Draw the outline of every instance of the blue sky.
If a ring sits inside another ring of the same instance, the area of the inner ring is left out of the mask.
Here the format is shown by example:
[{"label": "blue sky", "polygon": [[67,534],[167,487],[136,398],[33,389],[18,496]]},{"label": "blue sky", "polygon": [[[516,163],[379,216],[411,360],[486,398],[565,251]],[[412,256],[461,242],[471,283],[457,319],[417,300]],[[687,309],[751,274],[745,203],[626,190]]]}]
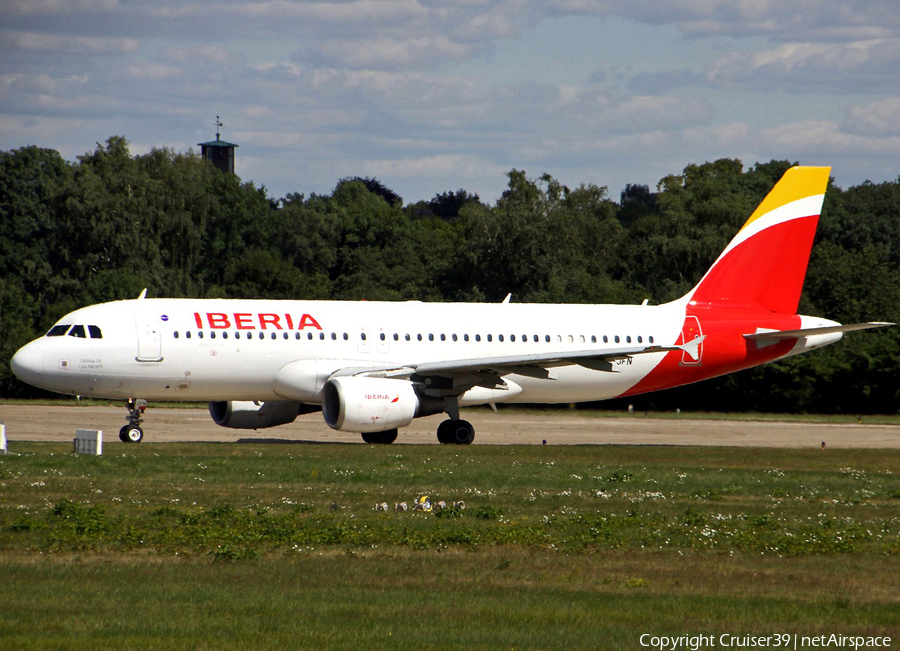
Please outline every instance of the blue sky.
[{"label": "blue sky", "polygon": [[265,186],[275,199],[289,192],[329,193],[341,176],[375,176],[410,202],[462,187],[492,202],[503,191],[510,168],[524,169],[533,178],[547,172],[569,186],[589,183],[608,186],[614,199],[627,182],[651,185],[689,164],[733,156],[748,165],[775,158],[831,167],[839,186],[895,180],[900,172],[900,6],[895,1],[771,0],[366,0],[303,2],[284,0],[8,0],[0,6],[0,150],[34,144],[56,149],[71,161],[114,134],[126,136],[135,154],[160,146],[184,151],[214,137],[216,114],[223,120],[222,139],[237,143],[236,173],[244,180]]}]

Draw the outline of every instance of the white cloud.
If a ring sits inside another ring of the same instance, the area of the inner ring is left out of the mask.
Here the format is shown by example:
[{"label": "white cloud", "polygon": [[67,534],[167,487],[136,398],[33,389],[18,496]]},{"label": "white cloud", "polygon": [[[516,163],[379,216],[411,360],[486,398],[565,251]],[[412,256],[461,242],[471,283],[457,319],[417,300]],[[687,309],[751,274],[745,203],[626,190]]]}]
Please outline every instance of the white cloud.
[{"label": "white cloud", "polygon": [[548,4],[558,13],[577,13],[613,17],[621,17],[652,24],[675,24],[686,34],[693,36],[726,36],[739,37],[764,35],[783,40],[819,40],[842,41],[895,37],[900,31],[900,18],[893,0],[845,0],[841,3],[830,0],[728,0],[631,0],[627,3],[616,0],[553,0]]},{"label": "white cloud", "polygon": [[0,46],[4,49],[17,49],[26,51],[59,54],[95,54],[118,55],[134,53],[139,49],[139,40],[130,38],[74,36],[55,34],[45,34],[37,32],[8,32],[2,35]]},{"label": "white cloud", "polygon": [[843,128],[850,133],[868,136],[880,137],[886,135],[900,135],[900,97],[894,97],[862,105],[855,105],[847,108],[847,119]]},{"label": "white cloud", "polygon": [[298,51],[295,56],[301,60],[308,60],[321,65],[365,69],[429,68],[438,64],[467,59],[473,54],[474,49],[471,45],[455,42],[442,35],[404,39],[400,38],[380,37],[371,39],[335,40],[324,43],[314,43]]},{"label": "white cloud", "polygon": [[706,82],[715,86],[763,89],[776,89],[798,92],[818,91],[825,90],[844,93],[856,91],[893,92],[897,68],[900,63],[900,39],[876,40],[833,44],[817,43],[786,43],[775,48],[753,52],[733,52],[713,62],[707,67],[704,77]]}]

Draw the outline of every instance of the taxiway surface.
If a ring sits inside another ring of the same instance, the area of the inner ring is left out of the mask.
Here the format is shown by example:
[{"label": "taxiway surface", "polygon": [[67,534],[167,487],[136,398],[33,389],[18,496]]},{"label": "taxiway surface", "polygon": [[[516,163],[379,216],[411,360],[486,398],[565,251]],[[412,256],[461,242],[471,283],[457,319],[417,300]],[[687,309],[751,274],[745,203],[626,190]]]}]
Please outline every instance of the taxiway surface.
[{"label": "taxiway surface", "polygon": [[[483,408],[464,410],[462,416],[474,425],[476,432],[475,444],[571,445],[676,445],[817,448],[825,441],[828,448],[900,448],[900,426],[887,425],[705,420],[687,416],[670,419],[647,418],[640,415],[616,417],[599,417],[563,411],[536,412],[502,408],[498,414]],[[320,414],[303,415],[291,424],[260,430],[235,430],[216,426],[206,409],[188,408],[149,408],[143,424],[145,443],[202,441],[209,442],[307,442],[362,443],[359,434],[333,431],[325,425]],[[7,437],[11,445],[16,441],[72,441],[77,427],[104,430],[104,442],[119,445],[118,431],[125,423],[126,410],[120,406],[60,406],[0,405],[0,423],[5,424]],[[416,420],[400,431],[397,444],[437,444],[435,433],[438,425],[446,416],[438,415]]]}]

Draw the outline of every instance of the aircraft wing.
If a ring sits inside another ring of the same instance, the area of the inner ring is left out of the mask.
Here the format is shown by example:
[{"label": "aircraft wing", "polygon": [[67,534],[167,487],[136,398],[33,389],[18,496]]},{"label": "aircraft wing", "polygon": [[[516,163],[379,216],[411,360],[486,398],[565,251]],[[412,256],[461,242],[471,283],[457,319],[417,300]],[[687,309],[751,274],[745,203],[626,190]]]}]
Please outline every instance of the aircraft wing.
[{"label": "aircraft wing", "polygon": [[676,351],[687,351],[695,356],[698,348],[705,337],[699,336],[687,344],[676,346],[632,346],[613,349],[569,351],[541,354],[506,356],[443,361],[422,363],[416,366],[416,372],[420,375],[439,375],[443,373],[464,373],[476,371],[492,371],[502,375],[513,373],[528,375],[533,373],[519,371],[535,370],[575,364],[594,370],[613,372],[612,362],[640,354]]},{"label": "aircraft wing", "polygon": [[676,351],[684,351],[696,359],[700,345],[706,336],[699,336],[686,344],[670,346],[632,346],[600,350],[594,349],[518,355],[511,355],[436,361],[390,367],[342,368],[331,377],[354,375],[365,375],[375,377],[409,378],[415,375],[421,378],[433,377],[456,378],[463,381],[454,383],[454,389],[465,385],[474,386],[495,386],[502,383],[502,376],[512,374],[551,380],[558,378],[548,369],[561,366],[577,365],[597,371],[616,372],[613,363],[617,360],[629,358],[635,355]]}]

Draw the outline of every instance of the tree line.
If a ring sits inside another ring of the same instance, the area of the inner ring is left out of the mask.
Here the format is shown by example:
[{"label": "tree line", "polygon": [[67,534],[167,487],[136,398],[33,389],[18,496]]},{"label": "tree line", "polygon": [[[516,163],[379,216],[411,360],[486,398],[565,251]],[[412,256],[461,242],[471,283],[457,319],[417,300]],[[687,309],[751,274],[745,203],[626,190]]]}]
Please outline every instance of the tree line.
[{"label": "tree line", "polygon": [[[370,300],[499,301],[512,292],[515,302],[570,303],[663,303],[685,294],[698,280],[792,162],[775,160],[747,168],[733,158],[689,166],[660,180],[654,191],[644,185],[628,185],[616,203],[605,187],[589,183],[571,189],[547,174],[535,179],[518,169],[509,171],[507,188],[492,206],[460,188],[409,204],[376,179],[349,177],[339,180],[330,195],[292,193],[275,200],[265,189],[219,172],[196,154],[157,148],[144,155],[131,156],[126,139],[114,136],[71,164],[53,150],[33,147],[0,152],[0,359],[8,360],[18,347],[47,330],[62,314],[87,304],[136,297],[145,286],[151,296]],[[835,346],[721,379],[633,399],[636,408],[839,413],[896,413],[900,404],[900,327],[850,335]],[[871,320],[900,321],[900,180],[828,189],[799,311],[848,323]],[[0,396],[35,397],[41,393],[17,381],[5,362],[0,368]]]}]

